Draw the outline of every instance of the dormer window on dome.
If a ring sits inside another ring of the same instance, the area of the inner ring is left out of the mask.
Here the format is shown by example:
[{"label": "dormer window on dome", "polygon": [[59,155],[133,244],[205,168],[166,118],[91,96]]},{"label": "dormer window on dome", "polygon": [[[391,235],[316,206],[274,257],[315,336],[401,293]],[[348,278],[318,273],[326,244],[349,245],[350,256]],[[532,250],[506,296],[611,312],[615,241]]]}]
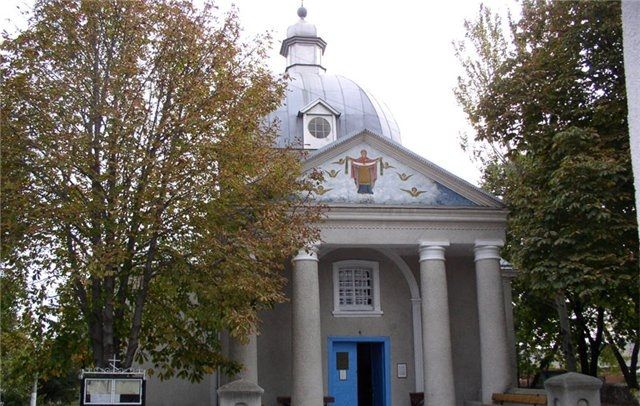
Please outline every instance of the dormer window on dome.
[{"label": "dormer window on dome", "polygon": [[303,139],[304,149],[318,149],[336,140],[337,138],[337,119],[341,114],[321,98],[316,100],[304,107],[299,111],[298,116],[303,122]]}]

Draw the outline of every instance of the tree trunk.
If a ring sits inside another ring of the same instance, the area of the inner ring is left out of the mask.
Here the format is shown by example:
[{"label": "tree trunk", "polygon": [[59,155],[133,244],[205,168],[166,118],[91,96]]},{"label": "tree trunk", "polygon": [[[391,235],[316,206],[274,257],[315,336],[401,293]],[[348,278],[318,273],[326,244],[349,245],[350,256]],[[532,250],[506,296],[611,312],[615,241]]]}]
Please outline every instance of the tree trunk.
[{"label": "tree trunk", "polygon": [[584,316],[584,308],[581,301],[577,300],[572,303],[574,303],[574,310],[576,317],[576,329],[578,336],[578,350],[582,373],[588,375],[596,377],[598,372],[598,361],[603,348],[604,336],[603,338],[604,320],[604,308],[598,307],[596,311],[595,335],[593,338],[588,324]]},{"label": "tree trunk", "polygon": [[625,360],[609,331],[605,327],[604,333],[618,363],[620,369],[625,379],[625,381],[628,387],[634,389],[640,389],[635,371],[636,371],[638,359],[638,354],[640,350],[640,342],[636,342],[633,347],[630,365],[628,366]]},{"label": "tree trunk", "polygon": [[638,358],[640,351],[640,342],[637,337],[632,352],[630,363],[630,368],[632,372],[630,375],[630,378],[627,382],[629,388],[640,389],[640,386],[635,371],[637,371],[638,365]]},{"label": "tree trunk", "polygon": [[572,344],[569,319],[565,297],[564,292],[558,291],[555,296],[554,300],[556,309],[559,317],[560,331],[560,336],[562,344],[562,350],[565,357],[567,370],[570,372],[576,372],[576,361]]},{"label": "tree trunk", "polygon": [[156,234],[152,238],[148,252],[141,286],[137,292],[134,310],[127,347],[124,360],[123,367],[128,369],[132,364],[138,347],[140,330],[141,330],[144,305],[148,291],[149,283],[152,276],[152,264],[155,259],[158,235]]},{"label": "tree trunk", "polygon": [[[103,318],[102,322],[103,328],[103,360],[106,365],[109,365],[109,361],[115,355],[114,350],[114,319],[113,298],[115,278],[111,274],[104,279],[103,287],[105,299],[102,310],[103,314]],[[114,271],[110,269],[109,272],[111,273]],[[114,365],[114,367],[118,367],[118,365]]]},{"label": "tree trunk", "polygon": [[604,339],[603,340],[604,321],[604,310],[602,307],[598,307],[597,311],[596,330],[595,338],[592,340],[590,340],[590,371],[589,375],[597,377],[598,371],[598,361],[601,353],[603,349],[603,345]]},{"label": "tree trunk", "polygon": [[100,295],[100,285],[94,276],[92,283],[92,288],[91,315],[89,321],[89,330],[91,341],[92,352],[94,363],[96,367],[105,367],[103,353],[103,349],[102,314],[100,307],[101,300]]},{"label": "tree trunk", "polygon": [[583,315],[584,310],[580,301],[575,299],[572,303],[573,305],[573,310],[576,317],[575,324],[578,357],[580,364],[580,370],[582,374],[589,375],[589,362],[587,340],[588,330]]}]

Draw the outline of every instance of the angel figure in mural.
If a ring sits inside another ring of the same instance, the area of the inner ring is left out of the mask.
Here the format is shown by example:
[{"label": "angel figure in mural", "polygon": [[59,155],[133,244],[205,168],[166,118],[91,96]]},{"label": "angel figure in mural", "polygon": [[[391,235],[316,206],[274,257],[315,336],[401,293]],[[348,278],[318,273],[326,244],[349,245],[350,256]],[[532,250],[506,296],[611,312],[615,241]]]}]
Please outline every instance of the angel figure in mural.
[{"label": "angel figure in mural", "polygon": [[424,191],[419,190],[415,187],[413,187],[409,190],[405,189],[400,189],[400,190],[409,194],[414,198],[419,196],[422,194],[427,192],[426,190]]},{"label": "angel figure in mural", "polygon": [[379,166],[380,175],[383,175],[382,157],[380,157],[373,159],[367,157],[367,151],[363,149],[360,153],[360,157],[356,158],[347,156],[345,159],[345,174],[348,174],[351,169],[351,178],[354,179],[355,184],[358,188],[356,193],[363,194],[373,194],[373,189],[377,176],[378,168]]}]

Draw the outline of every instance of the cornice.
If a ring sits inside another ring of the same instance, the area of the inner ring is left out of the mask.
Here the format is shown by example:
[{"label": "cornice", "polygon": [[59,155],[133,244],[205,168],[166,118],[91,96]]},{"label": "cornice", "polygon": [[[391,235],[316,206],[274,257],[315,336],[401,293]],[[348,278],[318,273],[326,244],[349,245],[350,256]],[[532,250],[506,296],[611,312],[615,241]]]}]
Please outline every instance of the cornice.
[{"label": "cornice", "polygon": [[323,39],[319,37],[294,36],[286,39],[282,41],[280,52],[281,56],[287,57],[288,55],[289,47],[294,44],[297,43],[316,45],[320,47],[323,54],[327,44]]},{"label": "cornice", "polygon": [[350,205],[348,206],[330,206],[325,215],[324,223],[328,225],[338,221],[371,221],[414,222],[418,223],[429,222],[494,223],[506,228],[507,209],[484,208],[450,207],[418,207],[396,206],[372,206]]},{"label": "cornice", "polygon": [[497,226],[493,227],[488,226],[466,227],[462,225],[439,226],[429,225],[417,226],[419,225],[397,225],[395,226],[386,224],[380,225],[372,225],[357,223],[352,224],[320,224],[319,227],[322,230],[389,230],[387,231],[396,230],[403,230],[407,231],[411,230],[418,231],[432,230],[437,231],[486,231],[491,230],[500,231],[504,231],[504,227]]}]

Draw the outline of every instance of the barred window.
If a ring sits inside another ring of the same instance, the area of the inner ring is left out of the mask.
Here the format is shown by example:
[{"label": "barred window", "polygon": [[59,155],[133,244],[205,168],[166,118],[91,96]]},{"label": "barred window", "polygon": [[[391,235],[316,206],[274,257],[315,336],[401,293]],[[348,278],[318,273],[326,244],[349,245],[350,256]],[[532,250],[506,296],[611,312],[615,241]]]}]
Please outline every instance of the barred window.
[{"label": "barred window", "polygon": [[344,309],[361,310],[368,310],[373,308],[372,285],[372,268],[354,267],[352,268],[343,268],[339,270],[339,301],[340,307]]},{"label": "barred window", "polygon": [[333,267],[334,295],[334,316],[374,316],[381,315],[379,291],[378,270],[378,263],[372,261],[352,260],[350,261],[342,261],[334,263]]}]

